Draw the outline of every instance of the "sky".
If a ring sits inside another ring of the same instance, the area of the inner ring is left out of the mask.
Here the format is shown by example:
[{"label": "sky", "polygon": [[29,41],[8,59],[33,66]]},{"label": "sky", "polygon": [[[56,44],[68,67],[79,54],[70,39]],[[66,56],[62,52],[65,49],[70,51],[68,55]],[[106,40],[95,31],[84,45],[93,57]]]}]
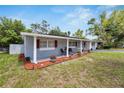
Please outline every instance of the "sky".
[{"label": "sky", "polygon": [[[88,29],[89,26],[87,24],[88,20],[90,20],[90,18],[94,18],[98,19],[99,15],[104,11],[106,11],[108,13],[108,17],[112,12],[112,11],[117,10],[123,10],[124,8],[124,6],[115,6],[117,5],[108,6],[90,5],[80,5],[82,6],[76,5],[64,5],[66,6],[58,5],[25,5],[27,6],[20,5],[22,6],[16,5],[17,6],[11,5],[1,5],[0,8],[0,16],[5,16],[9,18],[17,19],[22,20],[26,27],[30,28],[30,24],[35,23],[39,23],[43,20],[45,20],[50,24],[51,28],[54,27],[59,26],[60,28],[63,32],[67,31],[71,31],[69,32],[73,33],[78,29],[84,30],[84,36],[85,34],[85,30]],[[89,36],[87,36],[87,38],[92,39],[95,37]]]}]

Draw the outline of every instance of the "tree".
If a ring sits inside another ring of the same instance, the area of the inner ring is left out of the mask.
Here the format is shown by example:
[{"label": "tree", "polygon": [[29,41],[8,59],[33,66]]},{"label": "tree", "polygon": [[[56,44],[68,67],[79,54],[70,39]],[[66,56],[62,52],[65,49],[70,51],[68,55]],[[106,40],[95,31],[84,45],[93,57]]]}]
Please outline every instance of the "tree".
[{"label": "tree", "polygon": [[74,36],[78,38],[82,38],[81,39],[85,38],[83,34],[83,30],[78,29],[73,35]]},{"label": "tree", "polygon": [[43,34],[48,34],[48,31],[50,26],[47,22],[46,20],[43,20],[41,24],[41,29]]},{"label": "tree", "polygon": [[41,25],[36,23],[34,24],[35,23],[31,24],[32,33],[33,32],[39,32],[40,26]]},{"label": "tree", "polygon": [[69,30],[67,33],[67,36],[70,36],[71,34],[71,32]]},{"label": "tree", "polygon": [[108,45],[106,46],[118,47],[123,45],[124,39],[124,22],[123,24],[124,20],[124,11],[120,10],[116,11],[112,12],[112,13],[108,18],[106,12],[103,12],[99,17],[98,23],[95,18],[90,19],[88,22],[88,23],[90,26],[89,30],[90,34],[95,35],[99,38],[98,39],[102,41],[104,46]]},{"label": "tree", "polygon": [[32,27],[33,32],[38,33],[44,34],[48,34],[50,25],[48,23],[46,20],[42,20],[42,22],[41,23],[37,23],[33,24],[35,23],[31,24],[31,29]]},{"label": "tree", "polygon": [[26,28],[25,27],[20,20],[15,20],[17,19],[13,20],[5,17],[0,17],[0,46],[7,47],[10,45],[8,44],[14,43],[15,44],[22,43],[23,42],[21,36],[20,37],[20,32],[22,32],[26,31]]},{"label": "tree", "polygon": [[60,36],[67,36],[67,33],[66,32],[62,32],[59,27],[54,27],[56,28],[51,29],[49,33],[49,35],[53,35]]},{"label": "tree", "polygon": [[97,36],[99,40],[100,40],[105,44],[110,45],[111,43],[111,38],[112,38],[110,34],[109,35],[109,31],[106,30],[108,30],[108,26],[109,22],[106,16],[106,12],[103,12],[99,17],[99,23],[98,21],[97,23],[95,18],[93,18],[87,22],[89,23],[87,24],[91,25],[89,29],[90,33],[90,34],[95,35]]},{"label": "tree", "polygon": [[113,46],[116,47],[120,47],[124,45],[124,11],[122,10],[118,11],[114,11],[111,15],[109,19],[110,23],[109,29],[111,29],[112,38]]}]

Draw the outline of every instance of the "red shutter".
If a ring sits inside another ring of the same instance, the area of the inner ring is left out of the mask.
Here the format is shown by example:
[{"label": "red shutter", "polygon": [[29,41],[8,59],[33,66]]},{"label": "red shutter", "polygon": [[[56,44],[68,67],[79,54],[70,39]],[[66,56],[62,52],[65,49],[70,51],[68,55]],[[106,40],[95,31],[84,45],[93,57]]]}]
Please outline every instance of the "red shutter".
[{"label": "red shutter", "polygon": [[84,48],[86,46],[86,42],[84,42]]},{"label": "red shutter", "polygon": [[37,39],[37,48],[40,48],[40,39]]},{"label": "red shutter", "polygon": [[77,47],[77,42],[75,42],[75,43]]},{"label": "red shutter", "polygon": [[56,39],[55,42],[55,48],[57,48],[58,44],[56,43],[58,43]]}]

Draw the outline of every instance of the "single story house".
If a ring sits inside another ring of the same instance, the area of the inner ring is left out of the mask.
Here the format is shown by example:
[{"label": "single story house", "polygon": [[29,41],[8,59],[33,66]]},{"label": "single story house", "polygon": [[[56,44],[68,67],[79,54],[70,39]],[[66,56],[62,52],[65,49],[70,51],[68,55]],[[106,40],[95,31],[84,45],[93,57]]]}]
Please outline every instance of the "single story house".
[{"label": "single story house", "polygon": [[72,53],[77,53],[75,52],[80,51],[82,54],[84,50],[95,50],[97,46],[97,43],[96,42],[92,42],[91,40],[75,38],[73,37],[64,37],[60,36],[46,35],[36,33],[32,33],[22,32],[21,34],[24,40],[24,53],[25,57],[30,57],[32,62],[32,63],[36,63],[37,65],[38,61],[39,60],[48,58],[52,55],[59,56],[65,56],[70,57],[68,56]]}]

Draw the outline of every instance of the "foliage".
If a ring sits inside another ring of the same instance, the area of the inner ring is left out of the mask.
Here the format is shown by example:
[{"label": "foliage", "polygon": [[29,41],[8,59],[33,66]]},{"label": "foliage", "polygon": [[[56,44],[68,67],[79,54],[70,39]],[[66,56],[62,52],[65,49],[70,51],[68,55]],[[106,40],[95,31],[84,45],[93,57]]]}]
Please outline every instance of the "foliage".
[{"label": "foliage", "polygon": [[26,62],[27,61],[30,61],[31,58],[29,57],[25,57]]},{"label": "foliage", "polygon": [[71,32],[69,30],[67,33],[67,36],[70,36],[71,34]]},{"label": "foliage", "polygon": [[95,35],[99,38],[97,39],[100,40],[104,43],[102,44],[106,46],[118,47],[122,46],[124,43],[123,44],[124,40],[124,11],[120,10],[116,11],[112,12],[113,13],[109,16],[108,17],[106,12],[104,12],[99,16],[99,20],[97,20],[94,18],[90,19],[88,22],[88,23],[90,26],[89,30],[89,34]]},{"label": "foliage", "polygon": [[19,20],[15,20],[17,19],[13,20],[5,17],[0,17],[0,46],[7,47],[10,45],[8,44],[14,43],[12,44],[22,43],[22,39],[20,35],[20,32],[22,32],[26,31],[26,29],[22,22]]},{"label": "foliage", "polygon": [[48,23],[46,20],[42,20],[42,22],[40,23],[35,23],[31,24],[31,29],[32,27],[33,32],[38,33],[44,34],[48,34],[50,25]]},{"label": "foliage", "polygon": [[60,36],[67,36],[67,33],[66,32],[62,32],[59,27],[54,27],[56,28],[52,28],[49,33],[49,35],[53,35]]},{"label": "foliage", "polygon": [[111,16],[109,20],[111,22],[109,27],[112,31],[112,36],[113,38],[112,39],[114,43],[114,47],[120,46],[124,45],[124,11],[123,10],[121,11],[114,11]]},{"label": "foliage", "polygon": [[78,38],[83,38],[81,39],[85,38],[83,34],[83,30],[78,29],[73,35],[74,36]]},{"label": "foliage", "polygon": [[109,45],[108,45],[104,45],[103,48],[105,49],[109,49],[113,47]]},{"label": "foliage", "polygon": [[51,55],[50,58],[51,59],[56,59],[56,56],[55,55]]}]

